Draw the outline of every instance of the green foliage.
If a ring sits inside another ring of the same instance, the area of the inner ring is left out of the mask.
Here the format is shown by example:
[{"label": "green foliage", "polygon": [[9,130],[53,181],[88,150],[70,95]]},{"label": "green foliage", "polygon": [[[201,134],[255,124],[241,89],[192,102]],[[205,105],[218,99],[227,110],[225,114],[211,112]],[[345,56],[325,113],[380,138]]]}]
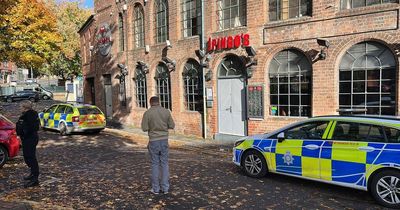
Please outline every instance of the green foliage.
[{"label": "green foliage", "polygon": [[0,40],[0,60],[10,60],[17,63],[20,67],[30,67],[39,68],[45,63],[47,63],[54,58],[55,52],[59,51],[59,46],[61,39],[56,27],[56,21],[55,17],[43,2],[35,0],[25,0],[11,1],[5,0],[10,3],[5,5],[8,8],[0,12],[0,27],[1,31]]}]

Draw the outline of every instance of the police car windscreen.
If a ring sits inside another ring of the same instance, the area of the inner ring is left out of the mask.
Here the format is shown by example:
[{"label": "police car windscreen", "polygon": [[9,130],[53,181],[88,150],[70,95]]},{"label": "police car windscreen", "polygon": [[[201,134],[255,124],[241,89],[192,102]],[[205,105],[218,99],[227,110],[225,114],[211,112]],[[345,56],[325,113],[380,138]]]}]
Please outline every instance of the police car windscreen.
[{"label": "police car windscreen", "polygon": [[80,114],[81,115],[96,114],[101,114],[101,111],[97,108],[88,107],[84,107],[82,108],[78,108],[78,110]]}]

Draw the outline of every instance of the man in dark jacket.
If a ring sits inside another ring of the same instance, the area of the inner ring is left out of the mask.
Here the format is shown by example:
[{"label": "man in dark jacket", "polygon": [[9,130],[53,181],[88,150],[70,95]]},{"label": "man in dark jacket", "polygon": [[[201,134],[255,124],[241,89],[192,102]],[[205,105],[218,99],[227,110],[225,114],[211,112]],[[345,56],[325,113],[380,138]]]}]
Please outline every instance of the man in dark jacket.
[{"label": "man in dark jacket", "polygon": [[22,101],[21,106],[23,112],[19,119],[17,123],[17,133],[20,137],[22,142],[24,161],[30,169],[30,175],[29,175],[23,179],[29,181],[23,185],[26,187],[31,187],[39,185],[38,176],[39,178],[39,168],[36,156],[36,147],[38,143],[39,137],[38,135],[39,125],[38,113],[32,109],[32,103],[29,101]]}]

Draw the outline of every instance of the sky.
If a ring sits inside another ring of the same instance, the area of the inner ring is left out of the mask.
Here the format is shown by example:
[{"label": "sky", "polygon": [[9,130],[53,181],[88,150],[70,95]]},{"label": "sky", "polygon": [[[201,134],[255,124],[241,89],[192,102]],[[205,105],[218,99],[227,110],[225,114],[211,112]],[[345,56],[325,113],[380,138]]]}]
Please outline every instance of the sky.
[{"label": "sky", "polygon": [[91,8],[93,8],[93,1],[95,0],[84,0],[84,7]]}]

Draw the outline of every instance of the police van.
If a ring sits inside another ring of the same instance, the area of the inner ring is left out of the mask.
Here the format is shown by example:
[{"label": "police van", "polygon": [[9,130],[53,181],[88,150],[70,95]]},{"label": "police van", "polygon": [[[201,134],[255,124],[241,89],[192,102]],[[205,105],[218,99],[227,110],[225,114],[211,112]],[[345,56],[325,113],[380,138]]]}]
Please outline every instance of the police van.
[{"label": "police van", "polygon": [[265,176],[269,172],[304,178],[369,191],[377,202],[384,206],[391,208],[400,208],[400,119],[393,117],[359,116],[324,116],[312,118],[286,126],[273,132],[244,138],[236,141],[233,150],[233,162],[242,168],[248,176],[257,178]]}]

